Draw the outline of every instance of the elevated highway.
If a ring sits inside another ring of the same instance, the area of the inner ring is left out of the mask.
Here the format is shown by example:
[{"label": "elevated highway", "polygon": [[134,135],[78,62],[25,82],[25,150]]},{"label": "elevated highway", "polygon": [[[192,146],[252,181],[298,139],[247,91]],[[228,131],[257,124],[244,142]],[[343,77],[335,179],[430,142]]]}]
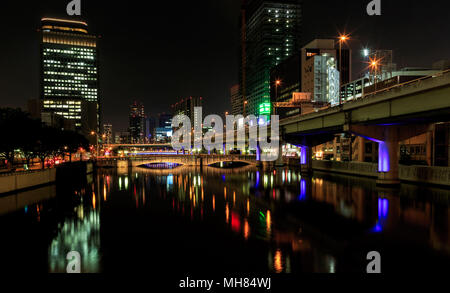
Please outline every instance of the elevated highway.
[{"label": "elevated highway", "polygon": [[398,184],[398,142],[430,131],[430,127],[432,123],[450,121],[450,71],[445,71],[439,74],[419,79],[378,91],[357,100],[351,101],[339,106],[304,115],[293,116],[280,121],[281,132],[284,141],[302,147],[301,164],[306,173],[311,171],[311,148],[332,140],[335,134],[342,133],[347,133],[363,137],[379,143],[379,160],[378,164],[379,178],[378,184]]}]

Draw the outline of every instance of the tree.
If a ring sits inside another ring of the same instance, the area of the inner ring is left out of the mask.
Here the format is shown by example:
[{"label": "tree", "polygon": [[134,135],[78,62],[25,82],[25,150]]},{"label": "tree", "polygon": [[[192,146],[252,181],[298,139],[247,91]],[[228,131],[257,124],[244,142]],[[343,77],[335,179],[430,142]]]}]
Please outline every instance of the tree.
[{"label": "tree", "polygon": [[23,148],[27,141],[27,135],[30,133],[29,128],[30,125],[33,120],[29,118],[29,115],[19,109],[5,108],[0,108],[0,132],[2,136],[0,140],[0,156],[8,161],[8,167],[12,169],[14,166],[14,160],[15,150]]}]

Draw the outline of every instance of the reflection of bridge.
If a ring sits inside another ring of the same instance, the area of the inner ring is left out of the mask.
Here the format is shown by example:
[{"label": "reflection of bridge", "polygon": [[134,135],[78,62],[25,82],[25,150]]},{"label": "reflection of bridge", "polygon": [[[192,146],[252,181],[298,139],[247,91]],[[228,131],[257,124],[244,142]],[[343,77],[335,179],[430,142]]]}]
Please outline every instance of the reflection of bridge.
[{"label": "reflection of bridge", "polygon": [[251,165],[256,165],[256,156],[246,155],[183,155],[155,155],[134,157],[122,158],[113,158],[101,159],[97,161],[97,166],[102,167],[135,167],[152,163],[174,163],[189,166],[207,166],[222,162],[242,162]]},{"label": "reflection of bridge", "polygon": [[424,78],[373,93],[363,98],[346,103],[340,106],[305,115],[291,117],[280,121],[281,131],[284,141],[295,145],[302,146],[301,164],[304,171],[308,172],[312,170],[311,160],[312,156],[312,147],[333,140],[335,134],[344,132],[363,137],[379,143],[379,160],[378,167],[380,184],[399,184],[398,167],[399,155],[398,142],[413,137],[429,132],[429,127],[432,123],[450,121],[450,72],[448,71],[437,75]]}]

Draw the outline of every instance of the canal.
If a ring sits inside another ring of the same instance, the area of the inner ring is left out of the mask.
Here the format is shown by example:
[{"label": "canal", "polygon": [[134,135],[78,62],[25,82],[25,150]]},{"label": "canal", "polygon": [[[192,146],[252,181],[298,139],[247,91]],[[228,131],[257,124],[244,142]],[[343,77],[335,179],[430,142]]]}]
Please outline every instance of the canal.
[{"label": "canal", "polygon": [[26,272],[66,272],[66,253],[75,250],[81,254],[81,272],[205,272],[306,273],[365,272],[367,264],[366,256],[369,251],[380,251],[383,272],[448,272],[450,261],[449,216],[450,190],[424,186],[403,184],[399,189],[379,189],[372,179],[334,175],[316,172],[312,177],[302,177],[299,170],[283,168],[264,170],[249,166],[236,168],[205,167],[201,170],[182,166],[152,168],[104,169],[78,182],[64,182],[17,194],[0,197],[0,229],[2,233],[0,247],[5,254],[1,263],[11,271]]}]

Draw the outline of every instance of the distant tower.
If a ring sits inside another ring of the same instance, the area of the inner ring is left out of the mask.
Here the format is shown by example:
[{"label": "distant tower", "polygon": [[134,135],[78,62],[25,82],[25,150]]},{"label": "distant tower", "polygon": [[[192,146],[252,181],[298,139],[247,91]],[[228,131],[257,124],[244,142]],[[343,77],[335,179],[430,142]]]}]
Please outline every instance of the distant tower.
[{"label": "distant tower", "polygon": [[64,119],[64,127],[79,131],[87,137],[93,138],[89,134],[93,131],[99,134],[100,128],[101,109],[99,91],[99,67],[97,37],[88,33],[88,26],[86,22],[51,18],[41,18],[40,41],[41,58],[40,71],[40,95],[42,112],[41,117],[44,123],[48,117],[58,116]]},{"label": "distant tower", "polygon": [[104,124],[103,127],[103,134],[104,134],[103,138],[103,142],[107,144],[112,144],[114,141],[113,136],[112,125],[110,124]]},{"label": "distant tower", "polygon": [[129,121],[129,131],[130,135],[131,143],[145,143],[145,121],[146,117],[145,116],[144,105],[136,101],[130,106]]}]

